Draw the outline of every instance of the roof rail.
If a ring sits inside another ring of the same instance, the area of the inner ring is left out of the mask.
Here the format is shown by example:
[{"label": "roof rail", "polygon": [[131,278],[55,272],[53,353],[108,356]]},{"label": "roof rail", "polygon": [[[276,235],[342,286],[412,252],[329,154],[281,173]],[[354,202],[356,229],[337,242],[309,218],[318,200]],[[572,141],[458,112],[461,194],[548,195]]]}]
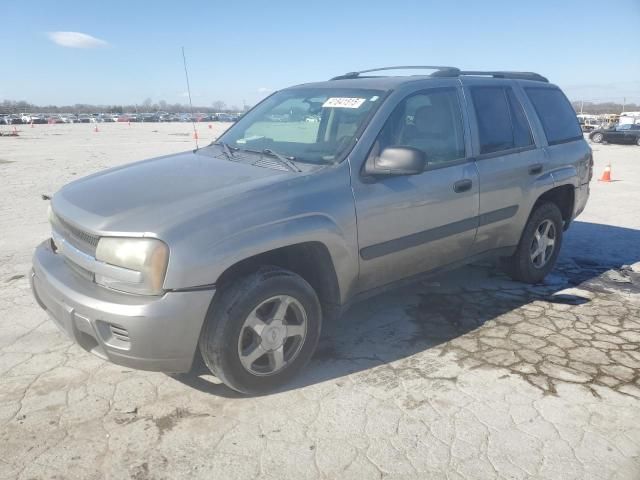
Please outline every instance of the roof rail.
[{"label": "roof rail", "polygon": [[538,81],[548,83],[548,79],[542,75],[532,72],[508,71],[483,71],[461,70],[455,67],[447,66],[391,66],[351,72],[331,78],[330,80],[352,79],[361,78],[362,74],[381,71],[414,69],[421,70],[425,69],[430,70],[436,70],[429,76],[438,77],[479,76],[490,76],[494,78],[500,78],[526,80]]},{"label": "roof rail", "polygon": [[539,74],[532,72],[508,71],[470,71],[472,70],[465,71],[463,70],[456,73],[443,71],[436,71],[430,76],[439,77],[464,76],[490,76],[494,78],[516,79],[538,81],[548,83],[549,81],[547,78]]},{"label": "roof rail", "polygon": [[457,76],[460,72],[459,68],[446,66],[390,66],[359,71],[349,72],[345,74],[331,78],[330,80],[352,79],[360,77],[361,74],[375,72],[393,70],[420,69],[437,70],[435,71],[444,73],[440,76]]}]

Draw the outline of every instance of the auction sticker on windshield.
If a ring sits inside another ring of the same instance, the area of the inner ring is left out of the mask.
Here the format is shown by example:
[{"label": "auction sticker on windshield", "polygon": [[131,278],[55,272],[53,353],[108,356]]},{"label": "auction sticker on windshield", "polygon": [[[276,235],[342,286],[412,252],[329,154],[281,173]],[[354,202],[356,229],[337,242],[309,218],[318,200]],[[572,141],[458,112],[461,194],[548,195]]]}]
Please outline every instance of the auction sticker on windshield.
[{"label": "auction sticker on windshield", "polygon": [[324,108],[348,108],[357,109],[365,102],[365,98],[349,97],[331,97],[326,100],[322,106]]}]

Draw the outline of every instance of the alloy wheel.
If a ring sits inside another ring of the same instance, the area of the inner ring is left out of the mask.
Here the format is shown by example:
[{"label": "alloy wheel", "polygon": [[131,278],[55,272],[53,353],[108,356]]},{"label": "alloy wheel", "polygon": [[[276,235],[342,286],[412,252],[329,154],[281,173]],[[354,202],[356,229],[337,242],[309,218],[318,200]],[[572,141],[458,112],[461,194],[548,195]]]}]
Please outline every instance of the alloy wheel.
[{"label": "alloy wheel", "polygon": [[556,230],[554,223],[550,220],[547,219],[542,221],[536,229],[530,247],[530,259],[535,268],[539,269],[544,267],[552,256],[555,248]]},{"label": "alloy wheel", "polygon": [[299,353],[307,335],[307,314],[301,303],[293,297],[286,295],[280,295],[268,299],[259,304],[249,315],[245,320],[241,329],[238,341],[238,351],[240,362],[249,373],[259,376],[273,375],[281,371],[294,361]]}]

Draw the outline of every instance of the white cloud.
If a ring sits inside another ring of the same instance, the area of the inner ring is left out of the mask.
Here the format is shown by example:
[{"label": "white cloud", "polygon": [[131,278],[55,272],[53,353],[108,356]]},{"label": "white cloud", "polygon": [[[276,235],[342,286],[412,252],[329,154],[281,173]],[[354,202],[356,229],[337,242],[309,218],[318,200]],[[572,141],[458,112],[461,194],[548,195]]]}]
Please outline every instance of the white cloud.
[{"label": "white cloud", "polygon": [[53,42],[61,46],[72,48],[95,48],[109,45],[106,41],[99,39],[87,34],[78,32],[49,32],[48,35]]},{"label": "white cloud", "polygon": [[258,93],[267,93],[272,91],[273,89],[266,87],[261,87],[257,89]]}]

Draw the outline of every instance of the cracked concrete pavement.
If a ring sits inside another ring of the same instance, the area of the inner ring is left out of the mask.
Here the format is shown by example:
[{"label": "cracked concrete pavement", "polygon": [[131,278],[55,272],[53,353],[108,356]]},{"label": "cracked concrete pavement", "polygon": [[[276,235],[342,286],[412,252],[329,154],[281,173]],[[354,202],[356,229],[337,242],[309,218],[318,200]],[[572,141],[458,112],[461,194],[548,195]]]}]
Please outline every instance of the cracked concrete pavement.
[{"label": "cracked concrete pavement", "polygon": [[[146,479],[198,478],[483,479],[640,479],[640,256],[640,147],[594,145],[597,176],[607,162],[613,161],[613,175],[622,181],[606,184],[595,182],[588,209],[568,232],[559,265],[544,285],[530,286],[509,281],[494,264],[473,265],[355,305],[340,321],[327,325],[317,355],[302,376],[277,394],[254,398],[240,398],[197,365],[192,374],[175,376],[131,370],[104,362],[70,343],[33,301],[27,279],[33,247],[48,235],[45,200],[40,199],[74,178],[117,164],[191,148],[190,124],[104,125],[97,134],[87,125],[23,126],[20,138],[0,138],[0,479],[80,478],[85,479],[119,478]],[[215,123],[212,130],[200,125],[200,136],[213,138],[223,126]]]}]

